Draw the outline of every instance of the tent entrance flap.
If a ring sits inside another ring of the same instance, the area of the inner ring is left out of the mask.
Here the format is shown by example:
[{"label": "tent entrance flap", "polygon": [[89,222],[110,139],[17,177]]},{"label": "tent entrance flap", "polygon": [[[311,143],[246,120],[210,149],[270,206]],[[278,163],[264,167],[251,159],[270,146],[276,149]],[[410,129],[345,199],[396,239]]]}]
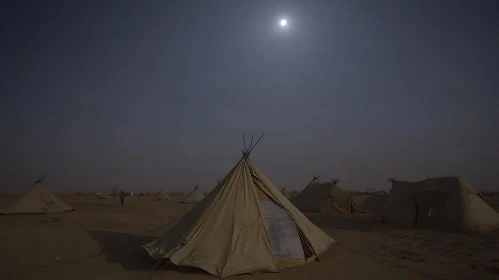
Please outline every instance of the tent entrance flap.
[{"label": "tent entrance flap", "polygon": [[263,213],[265,222],[270,236],[273,249],[277,258],[285,259],[304,259],[305,255],[299,233],[295,223],[289,216],[284,209],[269,199],[265,201],[260,201],[260,205]]}]

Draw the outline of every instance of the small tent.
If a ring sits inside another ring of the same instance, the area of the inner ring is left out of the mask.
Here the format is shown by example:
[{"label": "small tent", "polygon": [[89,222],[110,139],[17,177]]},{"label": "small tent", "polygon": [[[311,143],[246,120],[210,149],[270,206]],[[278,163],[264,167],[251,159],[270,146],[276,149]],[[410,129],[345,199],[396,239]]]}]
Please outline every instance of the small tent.
[{"label": "small tent", "polygon": [[321,183],[317,182],[319,177],[314,177],[310,183],[303,189],[303,191],[291,200],[296,207],[302,211],[317,212],[328,214],[335,213],[348,213],[363,212],[361,206],[355,202],[350,194],[341,190],[336,184],[340,180],[334,180],[331,182]]},{"label": "small tent", "polygon": [[195,203],[199,202],[203,200],[205,196],[199,189],[199,185],[198,185],[196,186],[195,186],[194,190],[183,199],[180,201],[178,202],[185,203]]},{"label": "small tent", "polygon": [[102,199],[107,199],[111,198],[108,194],[102,193],[96,193],[95,196],[96,194],[97,198]]},{"label": "small tent", "polygon": [[163,192],[161,192],[153,199],[156,200],[172,200],[172,199],[167,193],[162,191]]},{"label": "small tent", "polygon": [[16,203],[6,208],[0,210],[0,214],[41,214],[58,213],[75,210],[55,196],[41,183],[45,177],[40,177],[35,183],[28,191],[28,192],[21,196]]},{"label": "small tent", "polygon": [[321,257],[324,251],[335,241],[311,222],[283,196],[281,192],[253,165],[248,157],[251,149],[243,150],[243,157],[229,173],[206,198],[190,211],[183,219],[157,240],[143,246],[153,259],[168,258],[173,264],[200,268],[220,278],[257,271],[267,271],[276,272],[285,267],[302,265]]},{"label": "small tent", "polygon": [[285,197],[289,199],[290,197],[291,199],[291,195],[286,189],[286,187],[283,187],[281,190],[281,192]]},{"label": "small tent", "polygon": [[440,177],[438,178],[430,178],[417,182],[392,181],[392,188],[390,196],[390,201],[384,212],[382,222],[393,223],[409,226],[420,226],[434,228],[440,228],[454,230],[477,230],[490,231],[499,229],[499,214],[486,203],[468,183],[464,179],[457,177]]}]

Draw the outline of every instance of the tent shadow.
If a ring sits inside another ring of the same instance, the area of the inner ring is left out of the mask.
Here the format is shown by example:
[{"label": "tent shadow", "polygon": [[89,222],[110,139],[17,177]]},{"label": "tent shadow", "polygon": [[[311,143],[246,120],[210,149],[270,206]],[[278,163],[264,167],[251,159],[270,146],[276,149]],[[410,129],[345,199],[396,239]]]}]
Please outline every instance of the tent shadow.
[{"label": "tent shadow", "polygon": [[[110,232],[106,231],[86,230],[87,234],[95,240],[99,242],[101,249],[100,255],[105,255],[108,262],[122,265],[124,269],[128,270],[144,272],[150,271],[157,263],[157,261],[151,258],[145,249],[141,248],[141,246],[156,239],[158,237],[148,236],[141,236],[125,233]],[[156,266],[155,271],[164,271],[169,270],[185,274],[208,274],[203,270],[195,267],[177,266],[171,263],[170,262],[167,266],[168,260],[163,260]]]},{"label": "tent shadow", "polygon": [[125,270],[144,271],[150,271],[156,263],[156,261],[150,258],[147,252],[142,248],[140,246],[154,240],[157,237],[147,236],[138,236],[133,234],[112,232],[105,231],[87,230],[86,233],[91,237],[98,242],[101,249],[100,255],[106,255],[107,262],[121,264]]}]

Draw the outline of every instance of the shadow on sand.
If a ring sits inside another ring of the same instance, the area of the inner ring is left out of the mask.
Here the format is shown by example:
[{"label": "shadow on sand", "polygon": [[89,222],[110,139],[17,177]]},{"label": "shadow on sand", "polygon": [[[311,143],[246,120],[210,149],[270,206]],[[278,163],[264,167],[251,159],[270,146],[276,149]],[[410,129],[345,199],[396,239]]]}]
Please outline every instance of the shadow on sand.
[{"label": "shadow on sand", "polygon": [[121,233],[102,231],[89,230],[86,231],[88,235],[98,242],[101,249],[100,255],[105,255],[108,262],[120,264],[127,270],[142,271],[149,271],[154,266],[156,262],[152,260],[146,251],[142,248],[140,246],[152,241],[157,237],[147,236],[141,236],[125,233]]},{"label": "shadow on sand", "polygon": [[[99,242],[101,249],[100,255],[106,256],[108,262],[122,265],[124,269],[128,270],[144,272],[150,271],[157,263],[157,261],[151,258],[147,252],[141,246],[156,239],[158,237],[148,236],[141,236],[125,233],[121,233],[104,231],[86,230],[87,234],[95,240]],[[166,269],[169,270],[181,273],[198,274],[208,274],[201,269],[190,267],[176,266],[176,265],[169,263]],[[165,270],[165,266],[168,262],[167,260],[163,260],[156,266],[155,271]]]}]

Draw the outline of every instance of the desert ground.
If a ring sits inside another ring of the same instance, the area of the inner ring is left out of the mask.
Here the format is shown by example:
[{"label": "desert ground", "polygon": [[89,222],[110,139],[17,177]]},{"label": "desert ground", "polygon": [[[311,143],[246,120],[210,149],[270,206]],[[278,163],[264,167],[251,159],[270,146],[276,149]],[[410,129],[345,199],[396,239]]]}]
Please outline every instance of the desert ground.
[{"label": "desert ground", "polygon": [[[133,279],[215,279],[217,278],[195,268],[177,267],[170,264],[165,268],[166,262],[162,262],[151,272],[156,263],[140,246],[160,235],[192,208],[195,204],[182,204],[175,201],[154,201],[152,197],[127,197],[123,208],[119,204],[119,198],[101,199],[93,197],[63,197],[64,201],[77,210],[61,214],[41,215],[10,215],[0,216],[0,274],[3,279],[118,279],[122,280]],[[499,232],[481,233],[452,233],[429,230],[401,228],[391,225],[377,223],[380,213],[370,213],[325,215],[314,213],[305,213],[311,220],[337,241],[326,251],[321,260],[298,268],[288,268],[279,273],[263,273],[235,276],[231,279],[405,279],[499,279]],[[0,207],[13,203],[18,197],[2,196],[0,200]],[[488,201],[499,211],[499,197]]]}]

